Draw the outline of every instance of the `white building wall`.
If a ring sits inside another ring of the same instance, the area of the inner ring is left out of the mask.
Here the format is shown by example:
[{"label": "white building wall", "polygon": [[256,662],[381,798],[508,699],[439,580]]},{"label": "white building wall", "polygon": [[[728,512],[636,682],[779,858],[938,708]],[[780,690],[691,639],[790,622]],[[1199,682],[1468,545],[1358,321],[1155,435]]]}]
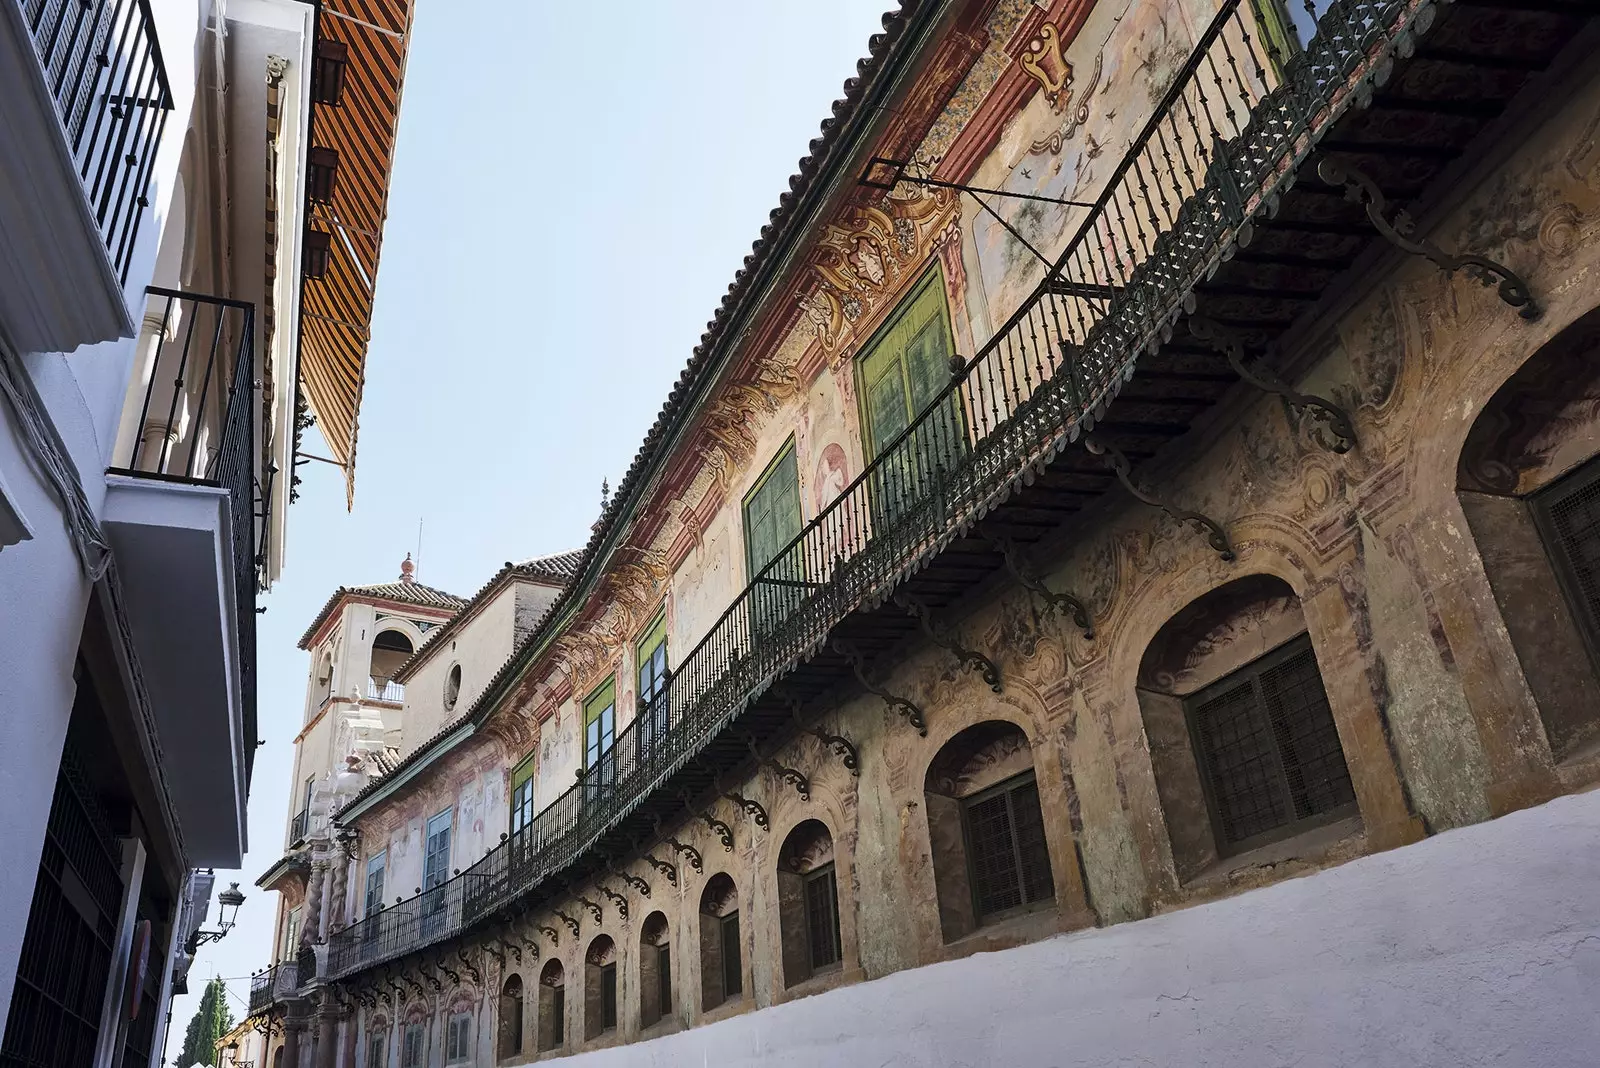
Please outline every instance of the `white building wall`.
[{"label": "white building wall", "polygon": [[[73,672],[90,586],[65,525],[61,502],[40,474],[16,427],[15,412],[0,401],[0,482],[32,528],[33,539],[0,550],[0,795],[9,799],[3,841],[7,863],[0,865],[0,947],[22,945],[57,769],[75,692]],[[99,517],[105,494],[104,471],[113,447],[125,389],[134,362],[133,338],[82,348],[71,354],[22,354],[25,369],[74,466],[90,510]],[[151,173],[150,202],[133,254],[123,295],[133,322],[139,324],[167,217],[195,92],[196,53],[210,6],[208,0],[152,0],[152,9],[175,105]],[[11,1001],[16,969],[15,953],[0,954],[0,1026]]]},{"label": "white building wall", "polygon": [[1198,1068],[1253,1066],[1593,1068],[1600,1044],[1600,792],[1589,792],[1215,903],[1145,920],[911,970],[642,1043],[584,1054],[560,1062],[578,1068],[626,1068],[686,1064],[772,1068],[861,1065],[938,1068],[1171,1065]]},{"label": "white building wall", "polygon": [[[407,755],[433,736],[445,723],[466,711],[513,650],[517,583],[504,588],[453,634],[442,635],[445,644],[435,649],[429,642],[427,658],[407,680],[402,752]],[[461,666],[461,690],[454,709],[447,711],[444,706],[444,687],[450,668],[457,664]]]}]

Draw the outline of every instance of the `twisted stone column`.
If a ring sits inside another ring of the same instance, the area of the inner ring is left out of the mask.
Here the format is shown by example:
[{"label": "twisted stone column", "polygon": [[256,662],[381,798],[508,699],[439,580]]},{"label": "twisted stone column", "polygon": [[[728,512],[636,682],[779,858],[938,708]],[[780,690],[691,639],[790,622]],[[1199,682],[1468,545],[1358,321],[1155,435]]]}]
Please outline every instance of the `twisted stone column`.
[{"label": "twisted stone column", "polygon": [[323,891],[328,861],[321,859],[314,859],[311,866],[311,872],[306,895],[305,918],[302,926],[301,943],[304,947],[311,945],[322,938],[321,924],[323,904]]}]

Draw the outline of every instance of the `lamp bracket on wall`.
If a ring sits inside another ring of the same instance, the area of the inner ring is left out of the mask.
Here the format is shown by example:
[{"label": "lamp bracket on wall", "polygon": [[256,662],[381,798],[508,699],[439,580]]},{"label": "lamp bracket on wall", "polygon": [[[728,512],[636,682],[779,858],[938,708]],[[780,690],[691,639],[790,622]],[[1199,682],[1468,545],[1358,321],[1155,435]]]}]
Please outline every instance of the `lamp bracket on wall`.
[{"label": "lamp bracket on wall", "polygon": [[[559,932],[553,926],[539,924],[537,930],[545,934],[550,940],[553,945],[559,945]],[[576,934],[576,921],[569,918],[563,915],[558,912],[562,919],[566,921],[570,927],[572,927]]]},{"label": "lamp bracket on wall", "polygon": [[1415,221],[1404,209],[1396,209],[1390,218],[1386,199],[1374,180],[1357,167],[1324,156],[1318,164],[1317,173],[1325,183],[1344,187],[1346,199],[1363,207],[1369,220],[1385,240],[1406,253],[1426,258],[1448,273],[1462,270],[1486,287],[1495,286],[1500,299],[1526,320],[1537,320],[1543,313],[1525,281],[1515,272],[1498,261],[1479,255],[1452,255],[1417,233]]},{"label": "lamp bracket on wall", "polygon": [[1180,508],[1163,501],[1138,488],[1131,480],[1129,463],[1125,455],[1117,447],[1092,436],[1086,436],[1083,443],[1090,453],[1102,457],[1128,492],[1141,502],[1160,509],[1177,521],[1188,523],[1207,537],[1208,544],[1226,561],[1231,562],[1237,557],[1224,529],[1219,523],[1200,513]]},{"label": "lamp bracket on wall", "polygon": [[560,910],[556,910],[556,914],[573,934],[574,938],[580,937],[580,926],[578,920]]},{"label": "lamp bracket on wall", "polygon": [[783,698],[790,707],[791,715],[798,728],[816,738],[840,757],[845,768],[853,775],[859,777],[859,757],[856,747],[847,738],[830,733],[819,724],[807,726],[802,715],[802,703],[791,695],[784,694]]},{"label": "lamp bracket on wall", "polygon": [[924,738],[927,734],[927,726],[920,708],[910,700],[893,694],[873,684],[866,678],[864,656],[854,645],[836,637],[832,642],[832,648],[849,661],[857,679],[864,689],[883,700],[891,710],[899,713]]},{"label": "lamp bracket on wall", "polygon": [[788,783],[795,788],[802,801],[810,801],[810,785],[808,777],[797,769],[783,765],[771,757],[766,757],[762,755],[753,737],[747,737],[747,745],[758,766],[769,769],[783,781]]},{"label": "lamp bracket on wall", "polygon": [[935,626],[932,616],[932,610],[924,603],[910,596],[903,589],[893,595],[894,602],[917,619],[921,630],[930,642],[954,655],[960,665],[979,674],[994,693],[1001,693],[1003,688],[998,668],[988,657],[977,651],[963,646],[958,639],[951,637]]},{"label": "lamp bracket on wall", "polygon": [[1022,549],[1011,539],[980,529],[979,534],[1001,553],[1007,570],[1023,588],[1041,597],[1054,609],[1070,617],[1073,623],[1082,630],[1086,639],[1094,639],[1093,619],[1084,603],[1072,595],[1050,589],[1029,564]]},{"label": "lamp bracket on wall", "polygon": [[1325,398],[1296,391],[1276,375],[1263,360],[1258,360],[1252,368],[1244,362],[1245,346],[1237,333],[1203,316],[1191,316],[1188,321],[1190,333],[1224,355],[1235,373],[1247,383],[1265,392],[1281,396],[1295,413],[1309,410],[1311,417],[1317,420],[1317,429],[1314,436],[1319,444],[1337,454],[1347,453],[1357,443],[1353,424],[1343,409]]}]

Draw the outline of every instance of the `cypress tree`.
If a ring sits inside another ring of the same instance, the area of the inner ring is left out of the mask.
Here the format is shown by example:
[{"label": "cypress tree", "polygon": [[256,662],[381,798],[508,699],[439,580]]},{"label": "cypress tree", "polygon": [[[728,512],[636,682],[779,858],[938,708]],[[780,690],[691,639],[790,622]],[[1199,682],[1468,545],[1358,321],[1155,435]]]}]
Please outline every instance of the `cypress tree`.
[{"label": "cypress tree", "polygon": [[214,1066],[217,1061],[216,1043],[234,1026],[227,1004],[223,980],[215,976],[206,986],[198,1008],[187,1029],[181,1054],[177,1064],[183,1068],[190,1068],[194,1065]]}]

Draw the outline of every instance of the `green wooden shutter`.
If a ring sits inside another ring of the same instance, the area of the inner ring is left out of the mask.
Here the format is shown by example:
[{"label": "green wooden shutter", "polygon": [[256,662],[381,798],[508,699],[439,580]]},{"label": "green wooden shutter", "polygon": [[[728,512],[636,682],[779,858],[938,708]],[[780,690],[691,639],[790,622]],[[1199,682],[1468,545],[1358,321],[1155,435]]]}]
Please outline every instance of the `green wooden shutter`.
[{"label": "green wooden shutter", "polygon": [[762,571],[775,561],[799,534],[803,524],[799,495],[797,464],[792,440],[782,450],[745,500],[744,511],[746,538],[747,573],[755,588],[752,595],[753,624],[760,633],[770,631],[803,599],[806,591],[802,552],[799,545],[762,576]]}]

